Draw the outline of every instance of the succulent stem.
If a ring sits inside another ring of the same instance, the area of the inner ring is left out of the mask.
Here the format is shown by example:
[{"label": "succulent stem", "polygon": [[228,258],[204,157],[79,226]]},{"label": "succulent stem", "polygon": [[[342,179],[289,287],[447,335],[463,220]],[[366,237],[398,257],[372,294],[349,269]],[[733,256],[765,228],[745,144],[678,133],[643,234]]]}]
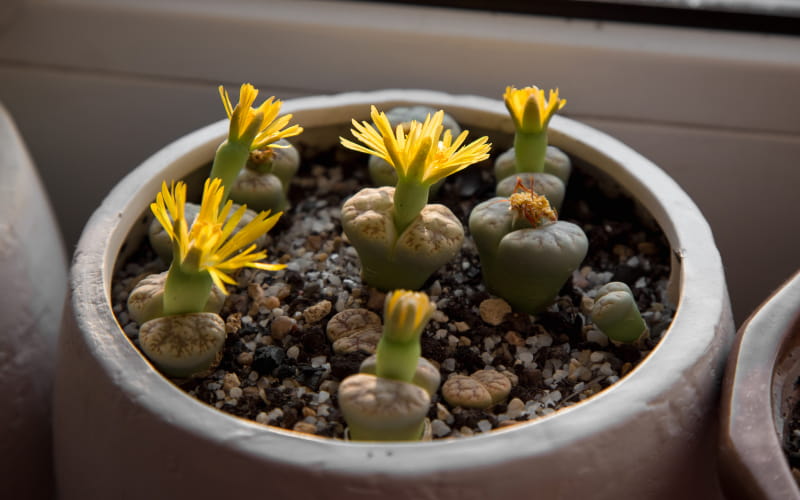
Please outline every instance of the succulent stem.
[{"label": "succulent stem", "polygon": [[543,172],[545,165],[545,159],[547,147],[547,133],[546,129],[540,132],[529,133],[518,130],[515,134],[514,145],[517,172]]},{"label": "succulent stem", "polygon": [[166,316],[204,311],[210,295],[213,281],[209,273],[205,271],[192,272],[183,270],[178,262],[173,261],[168,272],[164,286],[163,305],[163,315]]},{"label": "succulent stem", "polygon": [[396,230],[398,235],[402,234],[405,230],[418,215],[426,205],[428,201],[430,186],[416,182],[409,182],[399,178],[394,194],[394,221]]}]

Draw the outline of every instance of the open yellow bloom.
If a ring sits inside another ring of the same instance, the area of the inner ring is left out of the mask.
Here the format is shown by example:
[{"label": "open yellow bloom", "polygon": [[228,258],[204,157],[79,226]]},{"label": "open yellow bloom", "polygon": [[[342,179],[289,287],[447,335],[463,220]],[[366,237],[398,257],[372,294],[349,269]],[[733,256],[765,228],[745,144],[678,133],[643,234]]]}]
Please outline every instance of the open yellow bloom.
[{"label": "open yellow bloom", "polygon": [[266,251],[255,251],[256,246],[253,242],[272,228],[282,213],[269,216],[269,212],[262,212],[242,228],[234,232],[246,210],[246,206],[240,206],[231,216],[232,200],[220,207],[224,189],[219,178],[206,180],[199,214],[189,230],[185,217],[186,187],[184,182],[173,183],[169,189],[165,183],[150,208],[173,242],[173,265],[177,265],[187,272],[208,272],[214,282],[224,293],[225,283],[236,284],[229,274],[242,267],[250,267],[267,270],[282,270],[286,265],[257,262],[266,258]]},{"label": "open yellow bloom", "polygon": [[258,90],[248,83],[241,85],[238,104],[233,108],[228,93],[223,87],[219,85],[219,92],[228,117],[230,120],[229,141],[243,143],[251,150],[263,149],[269,147],[283,147],[274,143],[283,138],[299,135],[304,129],[297,124],[285,129],[293,115],[289,114],[278,117],[282,103],[273,96],[268,98],[257,108],[252,107],[258,94]]},{"label": "open yellow bloom", "polygon": [[395,290],[386,297],[384,309],[384,322],[386,326],[385,332],[389,333],[395,341],[409,340],[419,336],[436,308],[430,302],[428,295],[423,292],[415,292],[404,290]]},{"label": "open yellow bloom", "polygon": [[526,133],[538,133],[544,131],[553,115],[565,106],[567,101],[559,98],[559,89],[549,90],[549,96],[545,100],[545,92],[537,87],[532,86],[519,89],[512,87],[507,87],[504,96],[506,106],[510,113],[517,130]]},{"label": "open yellow bloom", "polygon": [[340,137],[341,143],[349,149],[378,156],[393,166],[401,180],[410,180],[429,185],[488,157],[490,145],[486,136],[476,140],[466,146],[462,146],[469,132],[465,129],[454,141],[450,130],[443,131],[442,123],[444,112],[440,110],[432,116],[428,115],[423,124],[413,120],[405,131],[401,124],[393,131],[386,114],[371,106],[371,117],[376,127],[365,121],[361,122],[352,121],[354,128],[350,130],[356,138],[365,145],[361,145]]}]

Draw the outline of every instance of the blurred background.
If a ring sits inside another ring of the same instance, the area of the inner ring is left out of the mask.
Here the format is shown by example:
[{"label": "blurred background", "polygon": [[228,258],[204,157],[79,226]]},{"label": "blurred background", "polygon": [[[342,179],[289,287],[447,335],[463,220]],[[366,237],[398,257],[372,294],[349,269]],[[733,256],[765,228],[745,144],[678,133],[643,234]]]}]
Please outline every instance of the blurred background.
[{"label": "blurred background", "polygon": [[569,103],[561,114],[585,122],[618,138],[661,166],[690,194],[711,225],[725,265],[737,326],[777,286],[800,266],[800,211],[797,192],[800,187],[800,1],[633,0],[629,1],[491,1],[389,2],[320,0],[5,0],[0,3],[0,101],[9,110],[29,147],[57,216],[70,255],[88,218],[114,184],[159,148],[192,130],[225,117],[216,90],[220,83],[234,90],[242,82],[251,82],[265,94],[287,99],[298,96],[384,88],[419,88],[500,98],[506,85],[558,87]]}]

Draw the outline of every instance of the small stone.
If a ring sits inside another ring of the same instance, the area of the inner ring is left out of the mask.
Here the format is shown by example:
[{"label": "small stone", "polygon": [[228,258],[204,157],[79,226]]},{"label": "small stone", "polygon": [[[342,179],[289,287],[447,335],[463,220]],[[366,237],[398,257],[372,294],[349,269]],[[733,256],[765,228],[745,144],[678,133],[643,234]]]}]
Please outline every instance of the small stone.
[{"label": "small stone", "polygon": [[280,306],[280,301],[277,297],[273,296],[267,296],[262,299],[262,304],[266,309],[272,310]]},{"label": "small stone", "polygon": [[481,419],[477,424],[478,427],[481,432],[487,432],[491,430],[492,429],[492,425],[488,420],[484,419]]},{"label": "small stone", "polygon": [[517,347],[521,347],[525,345],[525,341],[516,331],[510,330],[504,336],[505,340],[509,343]]},{"label": "small stone", "polygon": [[593,363],[599,363],[605,360],[605,353],[600,351],[595,351],[590,354],[590,362]]},{"label": "small stone", "polygon": [[435,437],[440,438],[447,436],[452,430],[446,423],[438,419],[434,419],[431,424],[431,428],[432,432]]},{"label": "small stone", "polygon": [[231,334],[236,332],[240,329],[242,325],[241,320],[242,314],[238,312],[229,315],[226,319],[225,325],[225,329],[227,334]]},{"label": "small stone", "polygon": [[306,323],[312,324],[317,322],[324,318],[332,309],[332,303],[328,300],[323,300],[311,306],[303,311],[303,317]]},{"label": "small stone", "polygon": [[511,306],[504,300],[500,298],[491,298],[485,300],[480,303],[479,308],[480,315],[483,321],[491,325],[496,326],[501,324],[507,314],[511,312]]},{"label": "small stone", "polygon": [[238,354],[236,361],[239,365],[244,366],[249,366],[253,363],[254,353],[245,351]]},{"label": "small stone", "polygon": [[241,383],[238,377],[235,373],[226,373],[223,379],[223,384],[222,389],[228,393],[233,387],[240,387]]},{"label": "small stone", "polygon": [[592,342],[604,347],[608,345],[609,341],[608,337],[600,331],[595,329],[590,329],[586,334],[586,339],[588,342]]},{"label": "small stone", "polygon": [[271,335],[275,340],[282,340],[291,332],[296,328],[296,324],[295,320],[287,316],[279,316],[272,320],[270,329]]},{"label": "small stone", "polygon": [[308,422],[303,421],[299,421],[294,425],[293,429],[294,431],[309,434],[315,434],[316,430],[316,426]]},{"label": "small stone", "polygon": [[436,309],[431,316],[431,320],[435,322],[441,323],[445,323],[449,321],[449,318],[443,311]]},{"label": "small stone", "polygon": [[457,331],[461,333],[468,331],[470,329],[469,325],[465,322],[461,321],[458,321],[454,323],[454,325]]},{"label": "small stone", "polygon": [[293,345],[287,349],[286,354],[288,358],[293,359],[297,359],[299,355],[300,351],[299,347],[297,345]]},{"label": "small stone", "polygon": [[241,398],[243,394],[243,390],[239,387],[234,387],[230,390],[229,394],[231,398],[237,399]]},{"label": "small stone", "polygon": [[525,409],[525,405],[520,398],[514,398],[507,404],[506,417],[513,419],[517,418],[521,416]]},{"label": "small stone", "polygon": [[247,289],[248,296],[254,301],[258,302],[257,301],[263,297],[264,292],[260,284],[256,283],[249,283]]},{"label": "small stone", "polygon": [[255,421],[266,426],[269,423],[269,419],[266,413],[264,412],[259,412],[256,416]]}]

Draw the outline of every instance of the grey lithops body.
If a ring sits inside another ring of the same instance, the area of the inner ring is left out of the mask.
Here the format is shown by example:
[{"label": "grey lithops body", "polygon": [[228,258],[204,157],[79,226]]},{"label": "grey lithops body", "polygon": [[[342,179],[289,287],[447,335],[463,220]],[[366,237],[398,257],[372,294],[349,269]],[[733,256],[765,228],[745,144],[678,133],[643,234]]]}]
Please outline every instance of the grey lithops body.
[{"label": "grey lithops body", "polygon": [[588,241],[582,229],[574,224],[558,220],[544,196],[540,196],[518,182],[518,190],[507,199],[495,198],[482,203],[475,207],[470,215],[469,226],[479,252],[483,276],[489,291],[503,298],[516,310],[531,313],[540,312],[551,304],[560,289],[582,262],[588,250]]},{"label": "grey lithops body", "polygon": [[299,168],[300,162],[299,154],[295,147],[283,139],[263,150],[252,151],[244,169],[241,170],[231,187],[230,198],[238,203],[244,204],[254,210],[286,211],[289,207],[288,193],[291,181]]},{"label": "grey lithops body", "polygon": [[145,322],[141,327],[139,333],[139,342],[144,353],[163,373],[171,377],[188,377],[194,374],[205,372],[217,364],[221,356],[221,350],[226,339],[225,323],[219,315],[214,313],[188,313],[184,314],[160,317]]},{"label": "grey lithops body", "polygon": [[[127,309],[132,319],[141,325],[147,321],[163,315],[163,298],[165,282],[168,274],[166,271],[161,273],[151,274],[139,281],[130,293],[127,300]],[[225,300],[224,291],[213,285],[204,312],[220,313]]]}]

